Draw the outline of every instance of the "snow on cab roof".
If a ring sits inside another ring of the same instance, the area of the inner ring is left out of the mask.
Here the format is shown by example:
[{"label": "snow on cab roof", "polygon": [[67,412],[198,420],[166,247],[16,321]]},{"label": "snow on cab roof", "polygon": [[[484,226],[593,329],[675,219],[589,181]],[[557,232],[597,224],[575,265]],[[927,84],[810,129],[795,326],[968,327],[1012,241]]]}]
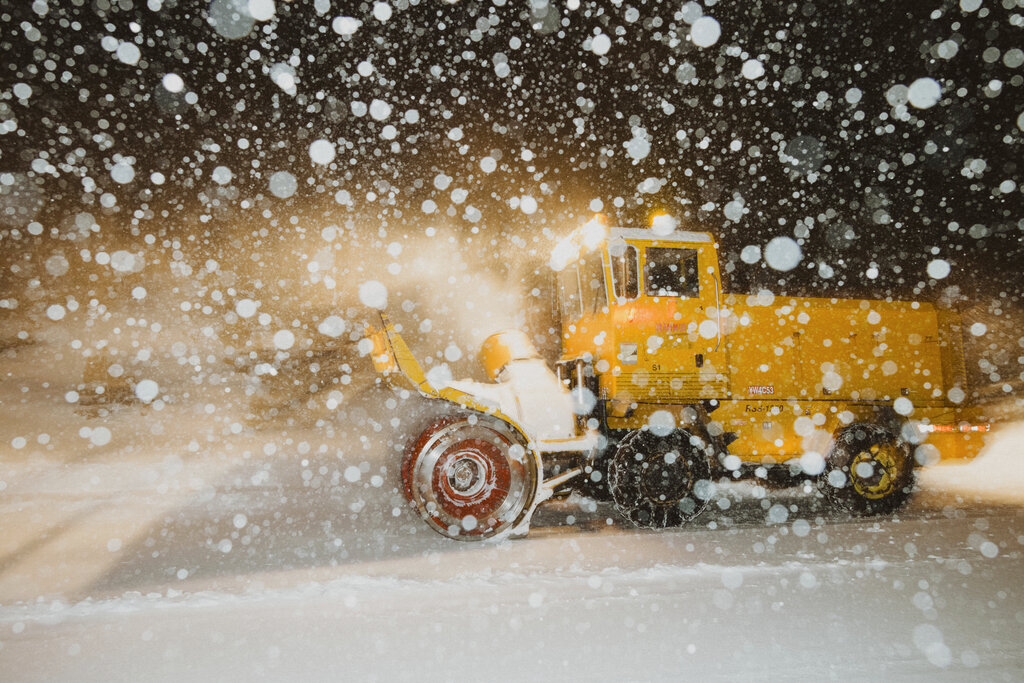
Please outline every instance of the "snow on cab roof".
[{"label": "snow on cab roof", "polygon": [[595,217],[572,232],[553,248],[549,265],[558,272],[582,256],[597,249],[606,242],[616,240],[645,240],[663,243],[714,243],[710,233],[702,233],[686,231],[671,231],[661,235],[659,230],[640,228],[608,227],[599,217]]},{"label": "snow on cab roof", "polygon": [[609,239],[617,238],[637,240],[650,240],[662,242],[694,242],[709,243],[713,242],[711,234],[688,231],[674,231],[665,235],[658,234],[648,228],[637,228],[613,227],[609,230]]}]

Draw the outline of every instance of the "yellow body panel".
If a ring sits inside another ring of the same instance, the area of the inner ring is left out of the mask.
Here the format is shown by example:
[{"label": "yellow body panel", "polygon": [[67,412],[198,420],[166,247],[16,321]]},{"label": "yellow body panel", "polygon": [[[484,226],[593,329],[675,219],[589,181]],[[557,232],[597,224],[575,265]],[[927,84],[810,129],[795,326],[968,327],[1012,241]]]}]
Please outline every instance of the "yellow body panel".
[{"label": "yellow body panel", "polygon": [[892,401],[900,396],[907,397],[917,406],[939,404],[946,398],[936,312],[930,304],[836,299],[780,298],[767,305],[750,305],[736,302],[737,296],[726,300],[739,323],[726,336],[730,353],[730,371],[737,395],[752,396],[763,390],[784,398],[823,398],[859,401]]},{"label": "yellow body panel", "polygon": [[[849,423],[876,421],[879,408],[912,407],[907,419],[951,426],[959,422],[958,406],[948,398],[951,389],[965,385],[958,315],[919,302],[728,295],[720,290],[717,249],[710,236],[692,241],[639,237],[630,229],[624,242],[637,248],[640,274],[644,272],[647,247],[674,247],[697,252],[699,295],[691,298],[647,296],[641,287],[637,299],[617,299],[611,282],[613,258],[605,241],[600,247],[608,306],[562,322],[563,362],[582,358],[592,363],[611,429],[641,428],[658,411],[672,412],[678,424],[684,420],[684,407],[710,399],[712,428],[733,437],[729,450],[745,461],[781,462],[811,451],[826,453],[835,430]],[[982,446],[978,434],[929,434],[946,458],[972,455]]]}]

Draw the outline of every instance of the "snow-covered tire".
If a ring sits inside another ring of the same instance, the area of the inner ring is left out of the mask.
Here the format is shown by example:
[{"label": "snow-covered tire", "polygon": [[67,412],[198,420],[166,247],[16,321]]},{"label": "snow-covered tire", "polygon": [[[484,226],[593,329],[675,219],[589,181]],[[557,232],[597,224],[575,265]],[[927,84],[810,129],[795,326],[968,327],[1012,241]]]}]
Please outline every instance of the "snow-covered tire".
[{"label": "snow-covered tire", "polygon": [[859,514],[876,514],[894,511],[907,501],[915,486],[915,473],[911,446],[891,430],[878,425],[859,423],[844,428],[836,435],[820,485],[826,497],[834,506]]},{"label": "snow-covered tire", "polygon": [[482,540],[499,536],[516,528],[532,508],[539,486],[539,467],[517,431],[505,422],[487,415],[470,413],[447,416],[435,420],[407,447],[402,464],[402,478],[406,497],[422,518],[437,532],[451,539],[466,541]]},{"label": "snow-covered tire", "polygon": [[680,525],[694,518],[705,508],[707,502],[694,493],[700,482],[710,480],[710,469],[702,451],[691,443],[691,433],[678,429],[665,436],[658,436],[644,427],[630,432],[619,445],[609,468],[609,487],[617,509],[637,526],[645,528],[662,528]]}]

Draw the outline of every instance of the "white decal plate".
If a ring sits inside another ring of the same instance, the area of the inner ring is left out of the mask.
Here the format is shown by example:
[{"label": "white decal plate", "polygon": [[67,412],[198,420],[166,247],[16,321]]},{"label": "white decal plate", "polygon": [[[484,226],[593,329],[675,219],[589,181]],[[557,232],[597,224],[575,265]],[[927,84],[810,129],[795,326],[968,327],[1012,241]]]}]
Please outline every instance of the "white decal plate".
[{"label": "white decal plate", "polygon": [[619,358],[620,362],[627,365],[634,365],[638,363],[638,343],[620,343]]}]

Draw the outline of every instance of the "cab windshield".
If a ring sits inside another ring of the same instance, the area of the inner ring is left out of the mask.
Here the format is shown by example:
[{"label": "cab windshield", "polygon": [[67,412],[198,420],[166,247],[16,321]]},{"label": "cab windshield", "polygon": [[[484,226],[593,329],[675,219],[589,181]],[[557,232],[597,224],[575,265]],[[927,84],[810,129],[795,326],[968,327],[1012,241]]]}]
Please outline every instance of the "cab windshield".
[{"label": "cab windshield", "polygon": [[694,298],[699,294],[697,251],[689,249],[653,247],[648,247],[645,252],[646,260],[644,268],[645,291],[648,296]]}]

